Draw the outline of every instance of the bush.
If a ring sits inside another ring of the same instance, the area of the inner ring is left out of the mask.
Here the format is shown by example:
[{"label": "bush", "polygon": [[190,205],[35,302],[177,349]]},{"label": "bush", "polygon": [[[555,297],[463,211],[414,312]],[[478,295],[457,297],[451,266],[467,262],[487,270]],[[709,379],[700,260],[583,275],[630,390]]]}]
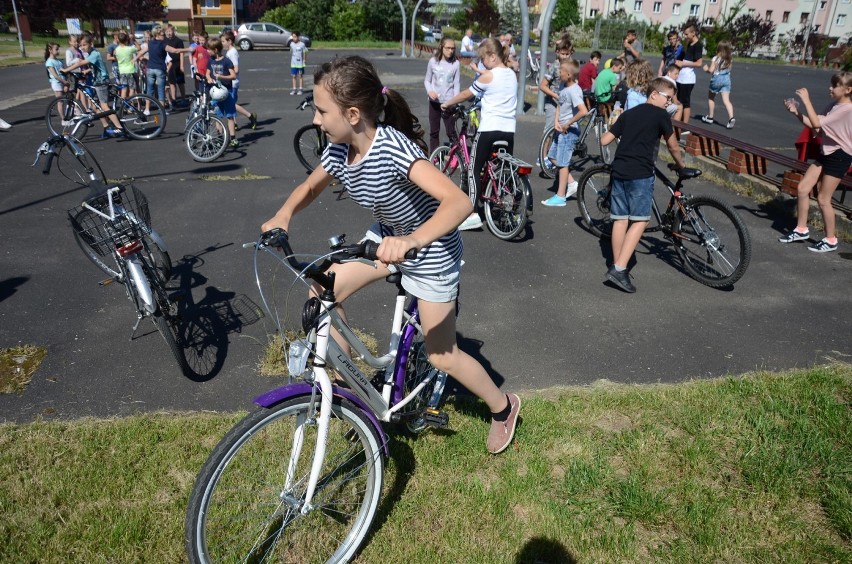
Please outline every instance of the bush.
[{"label": "bush", "polygon": [[372,39],[372,34],[367,30],[365,30],[365,11],[362,3],[350,3],[344,0],[338,0],[334,6],[332,15],[329,22],[332,34],[335,40],[367,40]]}]

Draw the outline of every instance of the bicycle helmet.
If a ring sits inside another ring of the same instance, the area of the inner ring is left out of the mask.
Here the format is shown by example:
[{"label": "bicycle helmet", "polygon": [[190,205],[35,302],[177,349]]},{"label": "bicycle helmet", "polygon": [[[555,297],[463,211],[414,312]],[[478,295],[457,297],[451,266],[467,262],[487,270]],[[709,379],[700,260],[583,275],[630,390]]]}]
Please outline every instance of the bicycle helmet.
[{"label": "bicycle helmet", "polygon": [[222,101],[228,98],[229,93],[227,89],[223,86],[217,84],[210,88],[210,95],[213,100],[218,101]]}]

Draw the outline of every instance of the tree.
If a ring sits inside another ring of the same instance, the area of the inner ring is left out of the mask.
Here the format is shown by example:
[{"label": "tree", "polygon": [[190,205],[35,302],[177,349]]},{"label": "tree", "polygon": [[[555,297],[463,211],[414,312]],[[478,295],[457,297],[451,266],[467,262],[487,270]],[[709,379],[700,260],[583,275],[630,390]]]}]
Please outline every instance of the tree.
[{"label": "tree", "polygon": [[730,23],[730,25],[723,29],[729,34],[733,49],[735,53],[743,55],[750,55],[756,47],[771,44],[775,30],[775,24],[770,21],[764,21],[759,15],[755,17],[750,14],[746,14],[738,17]]},{"label": "tree", "polygon": [[[134,21],[145,21],[160,20],[164,18],[165,14],[163,8],[163,4],[161,0],[103,0],[103,10],[98,17],[110,16],[117,17],[125,17]],[[75,1],[74,6],[79,6],[81,3]]]},{"label": "tree", "polygon": [[578,24],[581,20],[579,8],[578,0],[556,0],[556,5],[551,23],[551,32],[558,32],[565,29],[574,24]]},{"label": "tree", "polygon": [[505,33],[510,33],[514,36],[519,36],[522,31],[522,20],[519,5],[516,0],[506,0],[502,6],[500,13],[499,22],[500,30]]},{"label": "tree", "polygon": [[453,15],[452,22],[453,27],[460,29],[472,28],[483,34],[493,34],[497,32],[500,24],[500,17],[493,0],[464,0],[462,8]]},{"label": "tree", "polygon": [[359,3],[351,3],[345,0],[337,0],[334,6],[330,21],[330,26],[335,40],[347,40],[366,39],[364,30],[365,28],[365,13],[364,6]]}]

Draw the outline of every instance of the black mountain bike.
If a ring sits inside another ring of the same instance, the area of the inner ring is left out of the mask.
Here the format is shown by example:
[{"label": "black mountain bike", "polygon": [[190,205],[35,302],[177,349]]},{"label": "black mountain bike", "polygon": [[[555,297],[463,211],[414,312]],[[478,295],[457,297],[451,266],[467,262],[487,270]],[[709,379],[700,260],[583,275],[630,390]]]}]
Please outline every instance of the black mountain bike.
[{"label": "black mountain bike", "polygon": [[[312,123],[299,128],[294,136],[293,144],[296,155],[299,161],[305,168],[309,174],[319,165],[322,154],[328,143],[327,135],[317,126]],[[308,108],[312,111],[314,110],[313,101],[313,94],[309,93],[299,105],[297,108],[303,111]]]},{"label": "black mountain bike", "polygon": [[[647,224],[646,232],[661,231],[665,239],[672,243],[686,271],[691,277],[705,285],[716,288],[731,286],[743,276],[749,264],[751,256],[751,239],[746,225],[732,207],[719,199],[709,196],[690,196],[680,193],[684,180],[701,176],[701,170],[689,168],[677,169],[674,164],[669,164],[669,170],[677,170],[678,175],[677,182],[673,182],[655,165],[655,177],[670,191],[670,199],[665,211],[661,212],[656,203],[652,200],[653,220]],[[612,230],[612,221],[610,217],[611,165],[604,164],[591,167],[584,172],[579,181],[577,199],[582,219],[586,227],[596,236],[610,238]]]}]

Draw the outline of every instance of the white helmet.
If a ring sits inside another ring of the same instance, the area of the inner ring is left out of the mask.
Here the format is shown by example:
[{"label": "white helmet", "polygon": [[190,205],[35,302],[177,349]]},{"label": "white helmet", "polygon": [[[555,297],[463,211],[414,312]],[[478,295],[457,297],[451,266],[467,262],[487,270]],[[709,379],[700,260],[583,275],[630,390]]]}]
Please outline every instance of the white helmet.
[{"label": "white helmet", "polygon": [[222,101],[228,98],[229,93],[227,89],[223,86],[217,84],[210,88],[210,95],[213,101]]}]

